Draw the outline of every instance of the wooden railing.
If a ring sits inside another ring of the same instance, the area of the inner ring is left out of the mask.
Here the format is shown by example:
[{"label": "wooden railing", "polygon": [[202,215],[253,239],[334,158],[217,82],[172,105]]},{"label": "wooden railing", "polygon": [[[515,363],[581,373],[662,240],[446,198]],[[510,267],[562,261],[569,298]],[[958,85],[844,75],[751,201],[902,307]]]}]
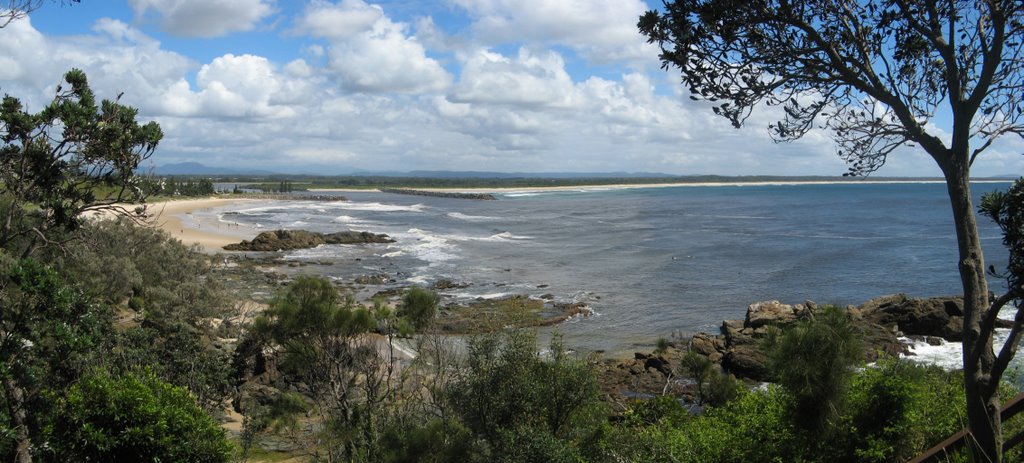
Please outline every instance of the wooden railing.
[{"label": "wooden railing", "polygon": [[[967,442],[968,430],[965,428],[911,460],[910,463],[934,463],[947,461],[952,453],[963,447]],[[1001,419],[1004,423],[1024,410],[1024,393],[1021,393],[1005,404],[1000,413]],[[1005,453],[1024,442],[1024,430],[1005,440],[1003,444],[1003,452]]]}]

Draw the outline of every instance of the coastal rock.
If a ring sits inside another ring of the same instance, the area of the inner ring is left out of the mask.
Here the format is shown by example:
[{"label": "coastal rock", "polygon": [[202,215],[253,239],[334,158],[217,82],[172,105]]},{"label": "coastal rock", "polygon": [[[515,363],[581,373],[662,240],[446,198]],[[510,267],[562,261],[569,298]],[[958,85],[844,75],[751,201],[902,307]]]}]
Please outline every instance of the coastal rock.
[{"label": "coastal rock", "polygon": [[724,341],[719,337],[712,336],[705,333],[698,333],[692,337],[689,345],[689,349],[702,355],[710,357],[712,354],[724,352],[726,350]]},{"label": "coastal rock", "polygon": [[384,274],[378,274],[376,275],[362,275],[355,278],[354,283],[361,285],[381,285],[388,282],[388,276]]},{"label": "coastal rock", "polygon": [[738,377],[743,377],[758,380],[766,380],[768,376],[767,363],[767,356],[764,350],[761,346],[749,345],[731,347],[722,360],[722,366],[730,372]]},{"label": "coastal rock", "polygon": [[360,244],[383,243],[394,243],[395,241],[385,234],[376,234],[364,231],[343,231],[329,234],[323,235],[324,240],[326,244]]},{"label": "coastal rock", "polygon": [[797,309],[790,305],[775,300],[752,303],[748,306],[744,326],[755,329],[767,325],[787,324],[797,320]]},{"label": "coastal rock", "polygon": [[355,244],[378,243],[394,243],[388,235],[354,231],[346,231],[328,234],[324,234],[302,230],[276,230],[261,233],[251,240],[245,240],[241,242],[224,246],[225,251],[281,251],[312,248],[324,244]]},{"label": "coastal rock", "polygon": [[962,340],[963,313],[961,297],[911,298],[902,293],[873,299],[858,307],[864,320],[891,328],[895,328],[907,335],[935,336],[955,342]]}]

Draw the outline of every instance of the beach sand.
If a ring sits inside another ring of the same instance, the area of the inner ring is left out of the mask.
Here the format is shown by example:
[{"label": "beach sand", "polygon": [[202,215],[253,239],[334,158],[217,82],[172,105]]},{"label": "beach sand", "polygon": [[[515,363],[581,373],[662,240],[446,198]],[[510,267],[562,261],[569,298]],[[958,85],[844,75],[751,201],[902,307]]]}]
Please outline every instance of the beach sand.
[{"label": "beach sand", "polygon": [[251,239],[258,232],[254,229],[238,228],[231,229],[230,233],[226,230],[208,225],[205,229],[201,224],[190,219],[189,215],[194,212],[205,209],[229,205],[252,200],[239,198],[212,198],[177,200],[148,204],[147,213],[152,224],[164,230],[187,245],[197,244],[203,252],[210,253],[222,252],[225,245],[238,242],[244,239]]}]

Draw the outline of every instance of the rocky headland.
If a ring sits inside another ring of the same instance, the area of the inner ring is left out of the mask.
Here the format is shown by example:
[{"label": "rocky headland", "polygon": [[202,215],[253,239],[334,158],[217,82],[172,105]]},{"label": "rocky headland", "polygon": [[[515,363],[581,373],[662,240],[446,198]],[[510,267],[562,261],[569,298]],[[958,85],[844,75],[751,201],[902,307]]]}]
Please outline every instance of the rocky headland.
[{"label": "rocky headland", "polygon": [[354,244],[387,243],[394,243],[395,241],[385,234],[378,234],[362,231],[345,231],[326,234],[301,230],[276,230],[261,233],[251,240],[245,240],[241,242],[224,246],[225,251],[282,251],[311,248],[325,244],[341,244],[345,245]]}]

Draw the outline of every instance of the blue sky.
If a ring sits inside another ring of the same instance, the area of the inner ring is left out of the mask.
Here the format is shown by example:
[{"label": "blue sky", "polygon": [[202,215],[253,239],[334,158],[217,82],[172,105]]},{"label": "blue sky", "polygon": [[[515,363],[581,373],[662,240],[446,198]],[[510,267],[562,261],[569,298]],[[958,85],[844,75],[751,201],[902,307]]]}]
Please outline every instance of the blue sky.
[{"label": "blue sky", "polygon": [[[36,111],[50,98],[64,71],[76,66],[86,71],[99,96],[112,97],[124,91],[123,102],[140,108],[140,119],[158,121],[167,134],[150,163],[198,162],[211,166],[257,168],[285,172],[343,173],[357,171],[462,170],[521,172],[656,172],[673,174],[776,175],[839,175],[846,170],[827,133],[815,131],[796,143],[772,144],[765,129],[779,114],[770,107],[757,112],[740,131],[712,113],[706,103],[689,101],[678,83],[678,75],[660,69],[655,48],[644,41],[634,27],[641,12],[661,3],[638,0],[334,0],[88,0],[71,6],[49,1],[29,16],[0,30],[0,92],[21,97]],[[1024,172],[1021,141],[1010,140],[993,147],[975,166],[976,175],[998,175]],[[878,175],[939,175],[931,160],[912,148],[894,154]]]}]

